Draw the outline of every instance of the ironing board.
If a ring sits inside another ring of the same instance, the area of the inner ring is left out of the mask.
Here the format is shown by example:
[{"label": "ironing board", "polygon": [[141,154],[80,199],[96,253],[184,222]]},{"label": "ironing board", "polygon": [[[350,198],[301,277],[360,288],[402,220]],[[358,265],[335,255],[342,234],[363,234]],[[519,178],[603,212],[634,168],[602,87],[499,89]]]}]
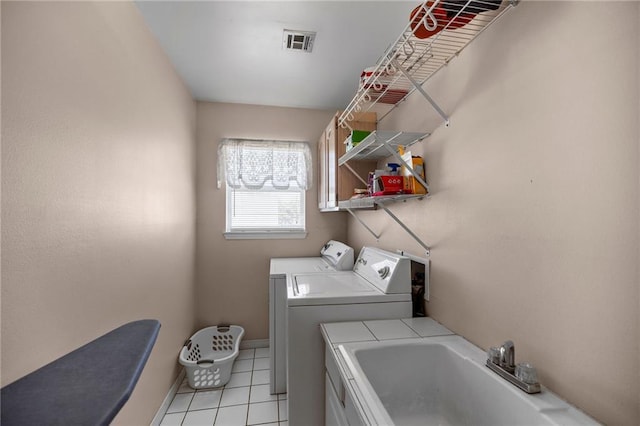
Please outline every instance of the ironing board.
[{"label": "ironing board", "polygon": [[106,425],[110,423],[129,398],[140,376],[156,340],[160,327],[159,321],[148,319],[128,323],[92,341],[87,344],[4,387],[0,390],[1,398],[1,423],[5,426],[18,425],[22,426],[35,425]]}]

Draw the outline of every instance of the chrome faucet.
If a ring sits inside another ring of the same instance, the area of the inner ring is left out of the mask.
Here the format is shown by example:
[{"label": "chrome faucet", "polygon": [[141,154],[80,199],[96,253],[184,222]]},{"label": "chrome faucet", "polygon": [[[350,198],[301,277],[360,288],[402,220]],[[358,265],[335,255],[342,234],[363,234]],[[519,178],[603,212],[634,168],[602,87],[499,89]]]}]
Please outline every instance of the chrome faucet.
[{"label": "chrome faucet", "polygon": [[520,363],[515,366],[515,348],[513,342],[508,340],[499,347],[491,347],[488,352],[488,357],[486,364],[490,369],[508,381],[529,394],[541,392],[541,387],[537,380],[537,372],[533,365],[526,363]]}]

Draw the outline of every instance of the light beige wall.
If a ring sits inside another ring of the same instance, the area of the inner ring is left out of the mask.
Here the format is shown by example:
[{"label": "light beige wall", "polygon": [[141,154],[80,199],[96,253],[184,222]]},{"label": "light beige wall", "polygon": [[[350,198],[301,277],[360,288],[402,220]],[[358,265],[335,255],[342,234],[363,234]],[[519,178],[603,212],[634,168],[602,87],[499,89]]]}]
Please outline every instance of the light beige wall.
[{"label": "light beige wall", "polygon": [[[326,111],[199,102],[197,106],[197,281],[198,325],[204,326],[222,323],[231,323],[243,326],[246,332],[245,339],[268,339],[268,292],[269,258],[276,257],[318,256],[320,248],[328,239],[346,240],[346,213],[319,213],[317,206],[317,168],[315,164],[317,140],[335,111]],[[225,229],[225,189],[216,189],[217,157],[217,147],[220,140],[230,137],[265,139],[301,140],[310,142],[314,158],[314,186],[306,192],[306,222],[308,234],[306,239],[282,240],[225,240],[223,233]]]},{"label": "light beige wall", "polygon": [[194,153],[195,103],[131,3],[111,2],[2,2],[2,384],[6,384],[128,321],[154,317],[162,322],[159,338],[133,395],[116,419],[115,424],[149,424],[177,374],[177,354],[185,338],[194,330],[195,164]]},{"label": "light beige wall", "polygon": [[[543,384],[605,424],[640,424],[638,255],[639,245],[639,42],[638,2],[523,2],[486,32],[425,86],[451,116],[451,128],[441,126],[413,152],[425,156],[432,193],[431,199],[394,205],[391,209],[432,247],[431,299],[428,314],[484,349],[514,339],[517,361],[528,360],[538,366]],[[434,116],[425,100],[416,94],[379,126],[410,131],[429,130]],[[403,248],[421,255],[422,249],[382,212],[359,212],[382,237],[379,245],[388,249]],[[349,218],[348,241],[356,247],[377,244],[361,226]]]}]

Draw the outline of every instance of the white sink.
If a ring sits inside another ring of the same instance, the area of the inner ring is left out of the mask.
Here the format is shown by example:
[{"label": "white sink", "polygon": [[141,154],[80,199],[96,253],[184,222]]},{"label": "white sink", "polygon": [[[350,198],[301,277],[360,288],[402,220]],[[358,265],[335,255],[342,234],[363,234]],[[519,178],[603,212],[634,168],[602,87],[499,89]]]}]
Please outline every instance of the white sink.
[{"label": "white sink", "polygon": [[368,418],[373,425],[492,425],[598,425],[595,421],[544,388],[540,394],[528,395],[485,367],[486,353],[458,335],[437,337],[376,342],[351,343],[340,346],[341,354],[353,379],[349,380],[366,414],[361,417]]}]

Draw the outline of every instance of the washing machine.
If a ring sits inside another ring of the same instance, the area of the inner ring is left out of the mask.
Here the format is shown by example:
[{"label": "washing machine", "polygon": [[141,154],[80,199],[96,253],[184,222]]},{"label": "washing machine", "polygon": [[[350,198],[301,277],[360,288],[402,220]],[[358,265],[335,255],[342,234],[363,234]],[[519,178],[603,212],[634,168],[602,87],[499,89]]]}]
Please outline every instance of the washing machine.
[{"label": "washing machine", "polygon": [[287,358],[288,421],[292,425],[319,426],[324,425],[324,346],[319,325],[323,323],[346,321],[407,318],[412,316],[411,281],[411,262],[409,258],[401,255],[370,247],[363,247],[352,271],[290,274],[287,280]]},{"label": "washing machine", "polygon": [[330,240],[320,249],[320,257],[274,258],[270,259],[269,300],[269,315],[270,321],[269,325],[270,355],[270,393],[276,394],[287,392],[286,371],[286,301],[287,297],[286,280],[288,274],[297,273],[317,273],[347,270],[352,270],[354,262],[354,249],[340,241]]}]

